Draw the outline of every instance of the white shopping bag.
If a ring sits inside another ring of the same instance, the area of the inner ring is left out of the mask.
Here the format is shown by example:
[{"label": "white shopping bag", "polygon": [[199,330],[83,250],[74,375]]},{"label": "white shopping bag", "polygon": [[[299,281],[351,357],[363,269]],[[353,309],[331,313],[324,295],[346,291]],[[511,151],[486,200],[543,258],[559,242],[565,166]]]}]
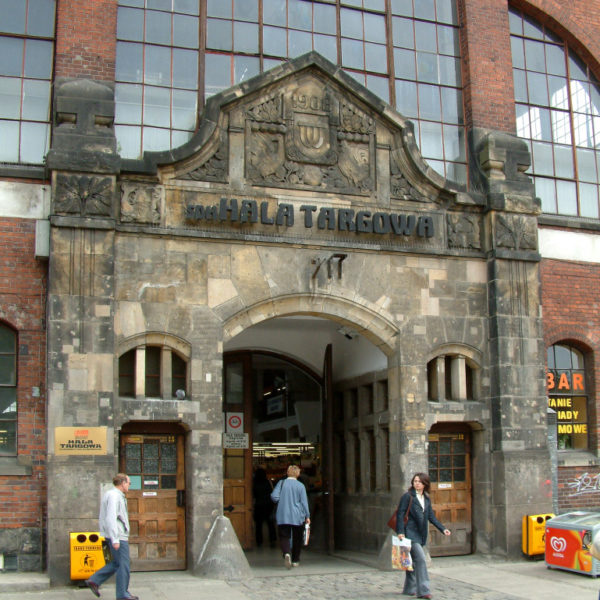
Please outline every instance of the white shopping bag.
[{"label": "white shopping bag", "polygon": [[410,555],[411,543],[410,539],[405,538],[401,540],[395,535],[392,539],[392,568],[396,570],[412,571],[413,570],[411,554]]}]

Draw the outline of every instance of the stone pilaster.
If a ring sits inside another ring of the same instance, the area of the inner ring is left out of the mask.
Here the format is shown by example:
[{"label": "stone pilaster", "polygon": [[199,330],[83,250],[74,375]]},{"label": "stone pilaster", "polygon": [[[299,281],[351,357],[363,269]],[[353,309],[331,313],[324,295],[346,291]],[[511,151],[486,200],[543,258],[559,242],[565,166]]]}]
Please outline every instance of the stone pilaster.
[{"label": "stone pilaster", "polygon": [[[83,79],[58,81],[55,88],[53,124],[53,144],[48,156],[48,165],[52,172],[51,241],[48,310],[48,570],[52,583],[69,582],[69,531],[96,531],[101,484],[111,481],[116,467],[112,414],[114,379],[114,230],[116,211],[116,178],[120,164],[113,127],[114,111],[113,89],[105,84]],[[57,456],[54,449],[55,431],[58,426],[107,428],[106,454],[101,456]]]},{"label": "stone pilaster", "polygon": [[483,190],[487,195],[487,208],[485,220],[485,248],[488,259],[488,291],[492,430],[490,439],[492,502],[491,513],[492,551],[518,556],[521,551],[521,520],[523,515],[540,513],[551,509],[548,486],[544,485],[551,468],[547,442],[546,401],[544,389],[543,350],[539,286],[537,239],[537,216],[539,212],[539,201],[535,198],[533,184],[524,173],[530,163],[526,145],[517,138],[503,133],[478,131],[474,145]]}]

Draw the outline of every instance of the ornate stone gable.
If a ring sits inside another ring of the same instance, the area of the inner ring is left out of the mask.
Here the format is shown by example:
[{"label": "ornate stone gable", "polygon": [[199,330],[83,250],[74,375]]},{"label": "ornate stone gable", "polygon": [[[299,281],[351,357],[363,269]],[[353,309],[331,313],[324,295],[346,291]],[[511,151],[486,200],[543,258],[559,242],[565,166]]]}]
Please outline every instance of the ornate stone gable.
[{"label": "ornate stone gable", "polygon": [[[468,189],[442,177],[423,159],[417,146],[412,123],[333,64],[311,52],[209,98],[195,134],[184,146],[160,153],[146,153],[139,163],[128,162],[124,171],[144,173],[145,184],[163,186],[163,196],[128,176],[120,177],[121,199],[119,215],[122,223],[181,229],[205,235],[263,236],[265,240],[340,242],[349,245],[374,244],[391,248],[418,248],[422,251],[475,256],[493,250],[499,255],[531,258],[535,252],[535,216],[540,208],[534,206],[532,184],[523,172],[528,162],[527,151],[512,136],[488,131],[476,145],[479,162],[471,167],[489,184],[479,189]],[[85,213],[98,210],[94,202],[75,201],[66,193],[61,211],[71,214],[86,203]],[[413,240],[401,223],[429,223]]]},{"label": "ornate stone gable", "polygon": [[264,186],[305,188],[336,192],[358,194],[371,194],[375,189],[376,182],[375,135],[375,120],[355,103],[333,87],[316,78],[305,78],[300,82],[261,98],[245,109],[245,174],[249,183]]}]

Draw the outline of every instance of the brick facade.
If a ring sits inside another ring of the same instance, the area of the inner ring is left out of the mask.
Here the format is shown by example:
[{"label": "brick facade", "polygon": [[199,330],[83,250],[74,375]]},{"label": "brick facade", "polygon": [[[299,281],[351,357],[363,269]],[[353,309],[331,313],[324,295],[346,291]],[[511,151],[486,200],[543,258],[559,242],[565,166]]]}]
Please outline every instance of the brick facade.
[{"label": "brick facade", "polygon": [[[560,342],[568,342],[583,352],[586,360],[586,371],[592,374],[587,381],[590,402],[588,420],[589,440],[591,453],[595,456],[600,430],[599,426],[600,400],[598,393],[600,386],[600,265],[591,263],[580,263],[545,259],[540,265],[545,348]],[[600,487],[597,480],[600,474],[600,465],[591,457],[591,464],[585,464],[590,458],[586,457],[583,466],[558,466],[558,507],[561,512],[576,509],[589,509],[600,510]],[[563,460],[568,459],[571,464],[577,458],[564,456]],[[559,452],[559,464],[562,459]]]},{"label": "brick facade", "polygon": [[[18,464],[0,469],[0,499],[3,509],[0,533],[0,550],[6,555],[17,556],[19,570],[39,569],[41,565],[46,499],[46,404],[45,381],[46,341],[45,323],[47,262],[35,258],[35,221],[31,219],[17,219],[1,218],[0,224],[0,321],[14,329],[18,337],[17,391],[18,411],[17,443],[18,447]],[[8,457],[4,460],[16,460]]]},{"label": "brick facade", "polygon": [[117,0],[58,0],[57,5],[56,48],[55,78],[73,77],[75,78],[84,77],[100,81],[114,81],[115,72],[117,7]]},{"label": "brick facade", "polygon": [[590,510],[596,512],[600,510],[600,469],[596,466],[590,467],[565,467],[559,468],[558,475],[558,504],[560,513],[576,510]]},{"label": "brick facade", "polygon": [[510,133],[514,133],[515,125],[512,65],[510,50],[510,38],[508,34],[508,13],[504,4],[495,0],[465,0],[459,3],[462,27],[461,44],[465,114],[465,121],[468,128],[488,128]]}]

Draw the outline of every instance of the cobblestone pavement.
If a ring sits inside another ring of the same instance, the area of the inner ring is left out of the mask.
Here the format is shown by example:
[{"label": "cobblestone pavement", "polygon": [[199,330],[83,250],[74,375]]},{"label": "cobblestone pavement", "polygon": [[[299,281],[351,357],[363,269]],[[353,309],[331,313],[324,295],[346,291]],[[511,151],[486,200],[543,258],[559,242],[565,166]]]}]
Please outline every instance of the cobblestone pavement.
[{"label": "cobblestone pavement", "polygon": [[[244,582],[229,582],[230,586],[237,589],[251,600],[274,600],[284,598],[288,600],[385,600],[410,598],[401,594],[404,575],[399,573],[371,571],[367,572],[303,576],[300,570],[296,576],[254,578]],[[518,600],[517,596],[493,591],[440,576],[431,576],[432,594],[436,600]]]}]

